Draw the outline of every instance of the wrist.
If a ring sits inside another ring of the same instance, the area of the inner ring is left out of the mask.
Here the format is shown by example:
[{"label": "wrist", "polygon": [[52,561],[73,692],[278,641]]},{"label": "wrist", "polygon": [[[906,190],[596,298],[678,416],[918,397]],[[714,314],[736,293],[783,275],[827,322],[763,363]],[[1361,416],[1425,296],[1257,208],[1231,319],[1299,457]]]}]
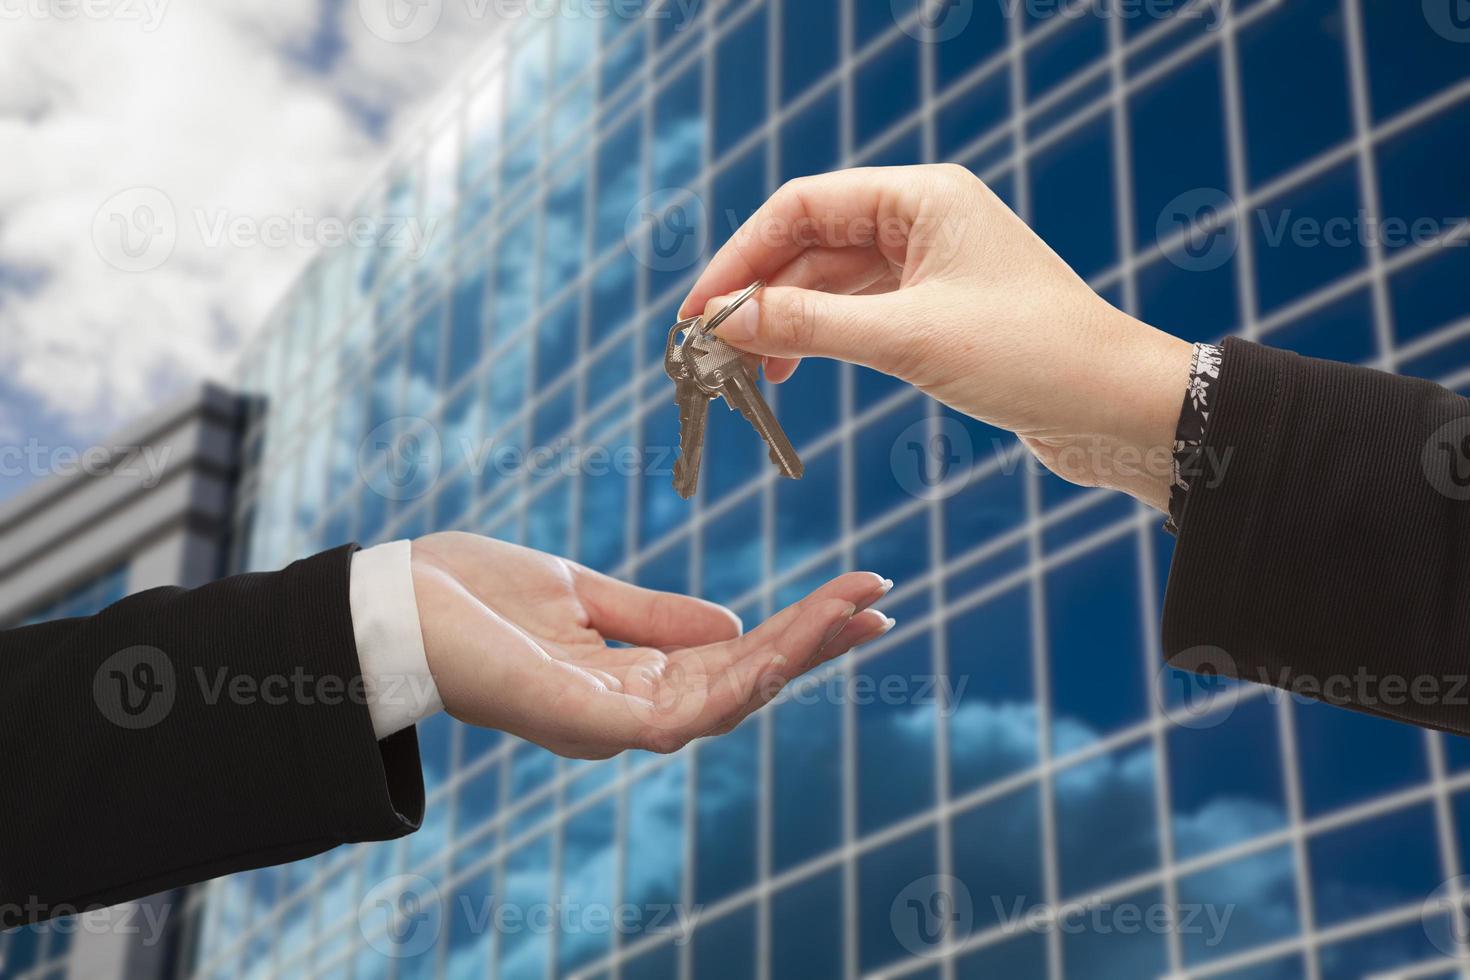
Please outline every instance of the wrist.
[{"label": "wrist", "polygon": [[1111,488],[1127,493],[1166,513],[1172,484],[1173,449],[1191,367],[1194,345],[1120,313],[1126,341],[1116,346],[1101,379],[1104,386],[1102,404],[1109,406],[1105,431],[1109,443],[1113,445],[1115,466],[1106,482]]}]

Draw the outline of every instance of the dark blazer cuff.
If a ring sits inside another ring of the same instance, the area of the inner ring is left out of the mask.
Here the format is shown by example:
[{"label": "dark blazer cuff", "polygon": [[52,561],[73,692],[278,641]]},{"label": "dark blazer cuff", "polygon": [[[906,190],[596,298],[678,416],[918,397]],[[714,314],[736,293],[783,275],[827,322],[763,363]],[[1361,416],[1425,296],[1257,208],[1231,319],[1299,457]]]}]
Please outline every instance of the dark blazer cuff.
[{"label": "dark blazer cuff", "polygon": [[416,831],[423,821],[425,798],[416,729],[409,727],[379,742],[375,737],[371,716],[364,699],[350,604],[351,559],[359,547],[351,544],[297,563],[286,569],[285,593],[290,597],[291,634],[301,638],[302,646],[326,678],[342,678],[349,694],[340,701],[293,713],[303,750],[299,757],[305,769],[297,775],[301,786],[315,789],[314,809],[322,816],[322,825],[344,842],[390,839]]},{"label": "dark blazer cuff", "polygon": [[1470,509],[1470,503],[1451,499],[1426,476],[1425,447],[1440,428],[1470,414],[1470,402],[1428,382],[1335,362],[1312,359],[1233,338],[1227,340],[1215,404],[1205,441],[1204,473],[1188,494],[1168,581],[1162,628],[1164,656],[1180,669],[1208,669],[1356,710],[1462,734],[1470,729]]}]

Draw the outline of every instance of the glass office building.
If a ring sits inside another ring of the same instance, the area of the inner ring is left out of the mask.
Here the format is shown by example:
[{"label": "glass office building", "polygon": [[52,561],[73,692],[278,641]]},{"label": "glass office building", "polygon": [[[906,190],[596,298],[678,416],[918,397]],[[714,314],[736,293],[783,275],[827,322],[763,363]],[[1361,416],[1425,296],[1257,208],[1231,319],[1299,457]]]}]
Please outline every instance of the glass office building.
[{"label": "glass office building", "polygon": [[[1238,334],[1302,352],[1417,374],[1470,391],[1470,179],[1470,35],[1451,0],[1307,0],[1201,3],[953,1],[920,14],[912,0],[729,0],[614,15],[518,19],[436,103],[360,202],[360,218],[389,232],[374,243],[324,252],[244,361],[239,382],[264,407],[250,420],[236,529],[237,569],[264,569],[351,539],[366,544],[455,527],[528,544],[654,587],[691,591],[730,605],[751,623],[843,569],[874,568],[899,583],[885,606],[899,628],[724,737],[674,754],[579,764],[439,716],[420,728],[429,801],[423,830],[398,843],[340,848],[313,860],[219,880],[197,889],[184,970],[200,977],[677,977],[1314,978],[1454,975],[1447,921],[1424,902],[1465,869],[1470,833],[1470,742],[1249,689],[1176,719],[1181,679],[1159,671],[1157,623],[1172,544],[1154,514],[1117,495],[1072,487],[1027,465],[1014,441],[869,371],[813,361],[769,397],[808,466],[803,481],[779,481],[746,423],[715,408],[699,498],[682,503],[669,486],[677,417],[660,359],[665,329],[704,258],[784,179],[845,166],[954,161],[973,169],[1112,302],[1192,341]],[[363,915],[385,882],[410,882],[430,939]],[[1429,220],[1412,242],[1372,231],[1390,219]],[[423,241],[391,232],[412,218],[433,230]]]}]

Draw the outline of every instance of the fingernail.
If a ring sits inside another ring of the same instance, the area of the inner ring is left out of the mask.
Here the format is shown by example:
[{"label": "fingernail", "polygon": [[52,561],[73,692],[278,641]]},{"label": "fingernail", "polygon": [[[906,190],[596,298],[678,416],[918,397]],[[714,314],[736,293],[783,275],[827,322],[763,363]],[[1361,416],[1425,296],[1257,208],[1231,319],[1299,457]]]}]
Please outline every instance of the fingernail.
[{"label": "fingernail", "polygon": [[873,634],[873,640],[890,632],[896,625],[896,620],[883,614],[877,610],[871,610],[885,617],[882,627],[878,631]]},{"label": "fingernail", "polygon": [[[733,344],[751,341],[756,336],[759,319],[758,300],[753,298],[748,300],[719,325],[715,331],[715,335]],[[736,297],[732,295],[715,300],[707,308],[707,316],[712,316],[730,304]]]},{"label": "fingernail", "polygon": [[894,583],[888,579],[883,579],[859,604],[858,608],[861,610],[869,608],[872,604],[883,598],[893,587]]},{"label": "fingernail", "polygon": [[824,647],[828,644],[845,628],[855,615],[857,611],[857,607],[849,604],[847,608],[847,612],[830,628],[824,637],[821,646]]}]

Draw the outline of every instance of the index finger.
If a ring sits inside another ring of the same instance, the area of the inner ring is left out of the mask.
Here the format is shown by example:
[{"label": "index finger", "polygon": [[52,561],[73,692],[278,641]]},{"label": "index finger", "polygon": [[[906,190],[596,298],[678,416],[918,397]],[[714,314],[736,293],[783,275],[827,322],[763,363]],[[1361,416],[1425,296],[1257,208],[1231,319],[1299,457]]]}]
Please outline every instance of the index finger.
[{"label": "index finger", "polygon": [[680,307],[680,318],[703,313],[709,300],[741,290],[757,280],[769,279],[808,248],[879,247],[894,261],[902,262],[906,235],[898,234],[912,221],[917,209],[920,166],[846,170],[790,181],[769,198],[716,253]]}]

